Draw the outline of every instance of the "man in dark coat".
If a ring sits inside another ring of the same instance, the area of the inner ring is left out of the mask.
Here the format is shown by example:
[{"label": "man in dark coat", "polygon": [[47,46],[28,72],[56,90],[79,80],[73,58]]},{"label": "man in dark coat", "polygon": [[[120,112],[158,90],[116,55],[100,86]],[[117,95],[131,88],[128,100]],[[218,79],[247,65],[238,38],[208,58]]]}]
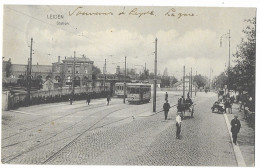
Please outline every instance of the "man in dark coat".
[{"label": "man in dark coat", "polygon": [[109,105],[109,103],[111,100],[110,95],[108,95],[107,98],[107,105]]},{"label": "man in dark coat", "polygon": [[70,99],[70,105],[72,105],[73,101],[74,95],[72,92],[70,95],[69,101]]},{"label": "man in dark coat", "polygon": [[233,141],[233,142],[236,146],[237,138],[237,134],[239,133],[241,126],[239,119],[238,121],[238,116],[236,115],[235,115],[233,120],[232,118],[231,125],[231,129]]},{"label": "man in dark coat", "polygon": [[167,99],[163,106],[165,118],[166,121],[167,119],[168,114],[170,107],[170,103],[169,105],[168,101]]},{"label": "man in dark coat", "polygon": [[86,99],[86,101],[88,104],[89,105],[91,99],[89,94],[87,94]]},{"label": "man in dark coat", "polygon": [[165,96],[165,100],[168,100],[168,93],[166,92]]}]

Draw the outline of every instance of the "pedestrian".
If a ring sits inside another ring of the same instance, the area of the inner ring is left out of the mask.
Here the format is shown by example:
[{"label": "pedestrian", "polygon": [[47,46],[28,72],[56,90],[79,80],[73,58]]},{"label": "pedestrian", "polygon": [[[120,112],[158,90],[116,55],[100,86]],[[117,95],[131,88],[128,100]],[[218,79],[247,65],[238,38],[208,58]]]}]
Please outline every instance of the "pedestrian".
[{"label": "pedestrian", "polygon": [[88,93],[86,96],[86,101],[88,105],[89,105],[89,104],[91,100],[90,95]]},{"label": "pedestrian", "polygon": [[229,112],[227,113],[232,114],[232,107],[231,102],[229,98],[226,99],[228,100],[226,100],[224,105],[225,107],[225,111],[226,113]]},{"label": "pedestrian", "polygon": [[110,95],[108,95],[107,98],[107,105],[109,105],[109,103],[111,100]]},{"label": "pedestrian", "polygon": [[233,105],[234,104],[235,100],[234,94],[233,97],[232,95],[230,99],[231,105]]},{"label": "pedestrian", "polygon": [[71,93],[70,95],[69,102],[70,100],[70,105],[72,105],[73,99],[73,93]]},{"label": "pedestrian", "polygon": [[244,117],[245,119],[249,119],[248,118],[250,114],[250,113],[254,113],[255,111],[255,102],[254,102],[252,97],[250,97],[245,104]]},{"label": "pedestrian", "polygon": [[234,115],[234,119],[232,119],[231,124],[231,130],[232,134],[233,142],[236,146],[237,142],[236,144],[237,141],[237,134],[239,133],[241,126],[240,121],[238,119],[238,115]]},{"label": "pedestrian", "polygon": [[181,125],[181,118],[179,114],[177,112],[176,121],[176,139],[180,139]]},{"label": "pedestrian", "polygon": [[168,101],[167,99],[163,106],[165,118],[166,121],[167,119],[168,114],[170,107],[170,103],[169,105]]},{"label": "pedestrian", "polygon": [[165,97],[165,101],[168,100],[168,93],[166,91]]}]

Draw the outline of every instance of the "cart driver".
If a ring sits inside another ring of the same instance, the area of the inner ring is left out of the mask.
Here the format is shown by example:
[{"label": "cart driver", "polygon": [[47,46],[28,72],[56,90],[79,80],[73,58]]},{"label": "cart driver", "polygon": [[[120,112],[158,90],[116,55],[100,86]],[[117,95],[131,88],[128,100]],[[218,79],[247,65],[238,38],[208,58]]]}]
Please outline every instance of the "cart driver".
[{"label": "cart driver", "polygon": [[189,108],[193,103],[190,97],[187,97],[186,101],[184,101],[188,104]]}]

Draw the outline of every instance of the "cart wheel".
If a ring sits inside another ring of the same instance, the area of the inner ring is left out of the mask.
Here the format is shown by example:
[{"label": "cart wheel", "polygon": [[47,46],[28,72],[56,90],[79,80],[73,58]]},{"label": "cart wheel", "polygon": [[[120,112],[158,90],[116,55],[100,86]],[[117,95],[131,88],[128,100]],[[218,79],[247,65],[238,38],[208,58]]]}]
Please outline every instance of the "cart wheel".
[{"label": "cart wheel", "polygon": [[211,106],[212,114],[214,112],[214,108],[212,107]]}]

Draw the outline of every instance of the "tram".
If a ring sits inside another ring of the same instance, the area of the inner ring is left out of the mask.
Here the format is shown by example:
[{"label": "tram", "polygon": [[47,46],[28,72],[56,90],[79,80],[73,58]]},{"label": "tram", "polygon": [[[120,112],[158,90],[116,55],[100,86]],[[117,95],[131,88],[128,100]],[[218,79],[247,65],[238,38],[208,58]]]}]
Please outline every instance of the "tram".
[{"label": "tram", "polygon": [[136,83],[128,83],[127,88],[127,100],[130,104],[134,104],[147,103],[150,101],[151,97],[151,86],[150,84]]},{"label": "tram", "polygon": [[[115,95],[118,97],[124,97],[124,83],[116,83],[115,86]],[[126,91],[126,97],[127,95],[127,89]],[[126,85],[127,87],[127,82]]]}]

